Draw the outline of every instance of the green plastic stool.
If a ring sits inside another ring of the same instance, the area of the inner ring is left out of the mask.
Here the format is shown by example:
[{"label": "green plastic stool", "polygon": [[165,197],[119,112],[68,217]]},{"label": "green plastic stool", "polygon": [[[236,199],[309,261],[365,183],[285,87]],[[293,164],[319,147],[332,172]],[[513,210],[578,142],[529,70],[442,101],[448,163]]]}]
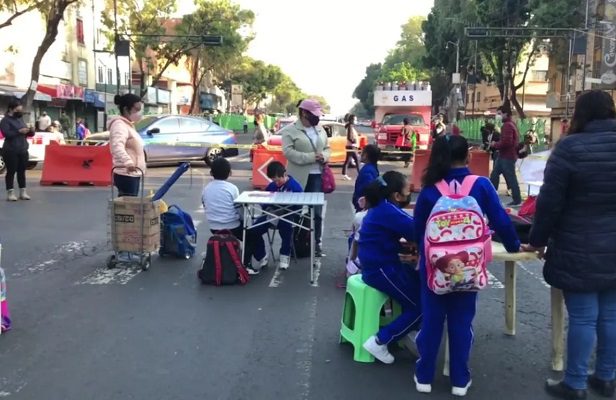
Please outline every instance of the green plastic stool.
[{"label": "green plastic stool", "polygon": [[386,302],[390,299],[388,296],[364,283],[360,274],[348,277],[346,288],[345,301],[343,309],[340,333],[340,343],[350,342],[354,347],[354,361],[367,363],[374,362],[374,357],[362,347],[368,338],[376,334],[380,326],[387,325],[401,314],[401,308],[397,302],[393,301],[392,312],[390,316],[382,316],[381,311]]}]

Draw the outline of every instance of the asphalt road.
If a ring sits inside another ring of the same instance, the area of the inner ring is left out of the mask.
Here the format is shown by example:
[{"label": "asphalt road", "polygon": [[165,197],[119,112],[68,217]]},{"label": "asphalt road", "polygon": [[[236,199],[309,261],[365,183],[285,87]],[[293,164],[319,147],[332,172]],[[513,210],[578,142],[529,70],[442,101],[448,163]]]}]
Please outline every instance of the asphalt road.
[{"label": "asphalt road", "polygon": [[[413,356],[397,349],[395,365],[354,363],[351,346],[337,344],[344,291],[335,286],[340,280],[346,248],[345,231],[351,226],[352,214],[349,202],[353,184],[340,179],[338,190],[327,198],[324,238],[326,254],[317,283],[310,286],[306,261],[293,262],[289,270],[276,276],[274,264],[244,287],[203,287],[196,278],[200,256],[188,261],[154,258],[151,270],[105,270],[105,258],[111,253],[107,245],[107,209],[108,189],[87,187],[39,187],[40,170],[27,173],[33,201],[13,203],[0,202],[0,238],[3,245],[2,264],[6,271],[14,329],[0,338],[0,398],[33,400],[182,399],[233,400],[248,399],[396,399],[419,398],[412,383]],[[503,265],[492,265],[492,285],[481,293],[475,328],[476,339],[472,357],[473,383],[468,399],[538,400],[547,398],[542,389],[543,379],[550,375],[549,291],[541,277],[539,262],[521,266],[518,283],[518,336],[504,336],[504,314]],[[208,233],[200,205],[200,191],[208,179],[208,170],[202,164],[193,168],[192,181],[187,173],[164,198],[190,212],[199,226],[199,255],[204,249]],[[233,162],[234,172],[231,181],[243,190],[250,189],[248,156],[244,152]],[[157,188],[174,168],[153,168],[148,171],[147,188]],[[431,399],[451,399],[449,382],[438,373]],[[401,163],[385,163],[382,169],[401,168]]]}]

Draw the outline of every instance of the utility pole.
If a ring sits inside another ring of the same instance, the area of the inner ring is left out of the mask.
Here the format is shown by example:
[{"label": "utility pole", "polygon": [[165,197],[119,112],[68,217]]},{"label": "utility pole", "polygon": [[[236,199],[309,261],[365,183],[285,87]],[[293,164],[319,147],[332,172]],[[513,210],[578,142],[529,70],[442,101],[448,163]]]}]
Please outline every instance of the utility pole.
[{"label": "utility pole", "polygon": [[118,51],[118,46],[119,38],[118,34],[117,11],[117,0],[114,0],[113,4],[114,6],[114,47],[115,53],[116,75],[116,94],[120,94],[120,73]]}]

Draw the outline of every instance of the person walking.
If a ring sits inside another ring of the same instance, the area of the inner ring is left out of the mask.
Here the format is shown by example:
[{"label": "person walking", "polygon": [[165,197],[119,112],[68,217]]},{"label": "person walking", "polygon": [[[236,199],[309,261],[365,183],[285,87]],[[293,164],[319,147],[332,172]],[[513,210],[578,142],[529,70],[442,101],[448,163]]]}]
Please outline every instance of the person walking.
[{"label": "person walking", "polygon": [[[563,381],[547,380],[545,388],[550,395],[563,399],[586,399],[587,386],[604,397],[613,397],[616,390],[616,246],[616,133],[616,109],[610,93],[594,90],[578,96],[569,132],[555,146],[547,162],[543,185],[537,198],[534,222],[526,250],[538,252],[545,260],[543,271],[546,282],[563,291],[569,318],[567,341],[567,362]],[[595,372],[589,376],[589,364],[596,344]]]},{"label": "person walking", "polygon": [[38,130],[44,132],[49,130],[47,129],[51,126],[52,122],[46,111],[43,111],[38,121]]},{"label": "person walking", "polygon": [[492,140],[490,147],[498,152],[498,156],[494,163],[493,170],[490,176],[490,180],[498,192],[500,181],[500,175],[504,176],[507,186],[511,190],[512,196],[512,201],[508,205],[509,207],[514,206],[518,206],[522,203],[521,195],[516,173],[516,162],[518,158],[519,136],[518,130],[512,119],[512,113],[509,101],[507,101],[497,109],[496,119],[503,122],[499,141]]},{"label": "person walking", "polygon": [[346,156],[342,171],[343,178],[347,180],[352,180],[347,174],[347,169],[352,159],[354,162],[356,167],[359,175],[360,169],[360,164],[357,152],[358,152],[359,148],[359,136],[355,127],[357,121],[357,117],[353,114],[349,114],[347,118],[347,122],[345,126],[346,132],[347,143],[346,144]]},{"label": "person walking", "polygon": [[[326,132],[319,124],[320,118],[323,114],[321,106],[317,100],[307,99],[301,101],[298,106],[299,112],[299,118],[295,123],[287,126],[281,131],[282,139],[282,149],[285,156],[288,161],[287,170],[302,186],[305,192],[322,192],[322,168],[329,160],[331,153]],[[323,226],[322,207],[315,207],[315,254],[318,258],[323,255],[321,242]]]},{"label": "person walking", "polygon": [[140,182],[141,177],[145,175],[146,167],[143,140],[134,128],[134,123],[139,121],[142,117],[142,111],[143,105],[139,96],[129,93],[121,96],[116,94],[114,102],[118,107],[120,115],[110,119],[108,126],[110,133],[110,149],[112,157],[114,172],[113,176],[114,184],[117,188],[120,196],[137,196],[139,192]]},{"label": "person walking", "polygon": [[2,156],[6,166],[6,172],[5,181],[7,193],[7,201],[13,202],[19,200],[14,190],[14,180],[16,174],[19,188],[19,199],[24,200],[29,200],[31,199],[26,190],[26,169],[29,158],[27,137],[34,137],[34,127],[27,127],[23,119],[23,107],[21,103],[18,99],[11,99],[8,104],[7,113],[4,118],[0,121],[0,130],[3,134],[5,139],[2,148]]},{"label": "person walking", "polygon": [[403,126],[399,137],[397,141],[396,146],[399,150],[407,153],[403,155],[402,159],[404,162],[404,167],[408,168],[414,150],[417,142],[417,137],[416,133],[411,126],[409,118],[403,118]]}]

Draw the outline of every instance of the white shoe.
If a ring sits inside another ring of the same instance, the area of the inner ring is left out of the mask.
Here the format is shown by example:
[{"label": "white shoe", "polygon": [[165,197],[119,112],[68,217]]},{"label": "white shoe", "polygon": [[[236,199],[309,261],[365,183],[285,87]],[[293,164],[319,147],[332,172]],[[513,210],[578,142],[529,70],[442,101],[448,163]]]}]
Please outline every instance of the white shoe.
[{"label": "white shoe", "polygon": [[260,269],[262,269],[268,267],[269,261],[268,257],[266,255],[262,260],[258,261],[258,262]]},{"label": "white shoe", "polygon": [[417,332],[413,331],[414,332],[411,332],[400,340],[404,347],[408,349],[414,356],[419,358],[419,354],[417,346],[416,341]]},{"label": "white shoe", "polygon": [[419,383],[416,376],[414,376],[414,380],[416,388],[416,390],[420,393],[431,393],[432,388],[431,385],[432,384],[423,384]]},{"label": "white shoe", "polygon": [[25,188],[21,188],[20,191],[19,199],[24,200],[31,200],[31,198],[28,194]]},{"label": "white shoe", "polygon": [[352,180],[352,178],[347,175],[343,175],[343,179],[347,180],[348,181]]},{"label": "white shoe", "polygon": [[7,191],[7,201],[14,202],[18,200],[13,189],[11,189]]},{"label": "white shoe", "polygon": [[363,345],[364,349],[367,351],[377,359],[382,362],[386,364],[392,364],[395,360],[393,355],[388,351],[387,345],[382,345],[378,344],[376,336],[371,336]]},{"label": "white shoe", "polygon": [[467,393],[469,388],[471,387],[472,381],[473,380],[469,380],[468,384],[464,387],[457,387],[453,386],[452,389],[452,395],[461,397],[466,396]]},{"label": "white shoe", "polygon": [[279,269],[282,270],[286,270],[289,268],[290,262],[290,258],[289,256],[281,255],[280,258],[279,265]]}]

